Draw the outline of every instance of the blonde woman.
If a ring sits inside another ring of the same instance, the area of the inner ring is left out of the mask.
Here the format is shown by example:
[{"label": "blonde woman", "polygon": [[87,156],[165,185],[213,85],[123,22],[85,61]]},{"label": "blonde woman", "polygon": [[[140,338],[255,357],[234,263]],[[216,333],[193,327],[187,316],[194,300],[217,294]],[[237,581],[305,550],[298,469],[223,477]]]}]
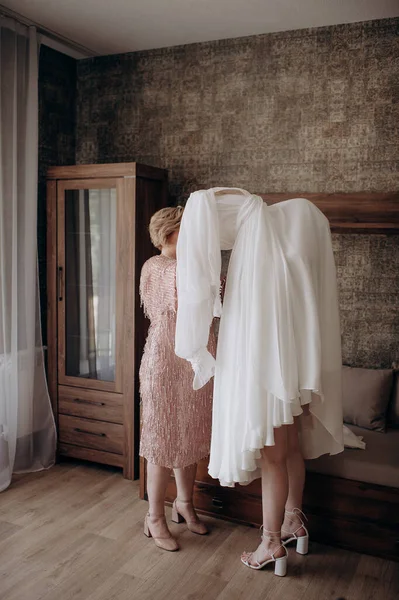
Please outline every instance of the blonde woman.
[{"label": "blonde woman", "polygon": [[[197,392],[193,391],[193,370],[188,362],[176,356],[174,351],[177,301],[176,286],[176,248],[183,207],[162,209],[153,215],[149,227],[152,244],[162,252],[144,263],[141,275],[140,292],[144,310],[151,323],[140,369],[140,387],[142,402],[142,424],[140,448],[140,455],[147,459],[147,488],[149,507],[144,526],[144,534],[153,538],[157,546],[168,551],[178,550],[178,543],[169,531],[165,517],[164,505],[166,488],[171,469],[174,471],[177,488],[177,497],[173,505],[172,520],[179,522],[185,520],[189,530],[200,535],[207,534],[207,528],[197,517],[193,504],[193,491],[197,462],[208,455],[210,447],[212,398],[212,382]],[[211,332],[208,348],[214,353],[216,340]]]}]

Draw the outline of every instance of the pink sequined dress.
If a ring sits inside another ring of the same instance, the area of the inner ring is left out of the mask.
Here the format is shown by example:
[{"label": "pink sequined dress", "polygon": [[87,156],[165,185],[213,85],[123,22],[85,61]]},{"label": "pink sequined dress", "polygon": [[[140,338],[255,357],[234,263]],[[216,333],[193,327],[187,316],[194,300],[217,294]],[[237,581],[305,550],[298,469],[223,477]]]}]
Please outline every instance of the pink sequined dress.
[{"label": "pink sequined dress", "polygon": [[[212,381],[198,391],[193,390],[193,372],[190,363],[176,356],[174,351],[177,301],[176,286],[176,261],[163,255],[158,255],[148,260],[143,266],[140,284],[140,294],[145,313],[151,322],[140,368],[140,389],[142,401],[140,455],[146,458],[150,463],[170,468],[182,468],[197,462],[209,454],[210,448],[212,413]],[[214,333],[210,332],[209,349],[214,355],[216,346]]]}]

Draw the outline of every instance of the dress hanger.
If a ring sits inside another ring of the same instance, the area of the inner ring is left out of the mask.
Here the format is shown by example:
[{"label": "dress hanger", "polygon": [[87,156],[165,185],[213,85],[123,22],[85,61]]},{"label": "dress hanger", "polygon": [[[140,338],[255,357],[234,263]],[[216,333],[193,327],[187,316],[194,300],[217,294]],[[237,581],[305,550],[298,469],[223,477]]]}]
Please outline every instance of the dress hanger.
[{"label": "dress hanger", "polygon": [[242,190],[238,188],[223,188],[216,190],[214,193],[215,196],[225,195],[229,194],[246,195],[246,193]]}]

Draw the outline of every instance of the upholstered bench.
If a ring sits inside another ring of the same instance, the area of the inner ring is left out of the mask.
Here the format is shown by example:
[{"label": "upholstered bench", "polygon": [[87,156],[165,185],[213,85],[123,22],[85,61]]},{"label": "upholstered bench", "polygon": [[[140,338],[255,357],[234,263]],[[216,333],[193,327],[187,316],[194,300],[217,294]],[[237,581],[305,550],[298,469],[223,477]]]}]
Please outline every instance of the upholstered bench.
[{"label": "upholstered bench", "polygon": [[399,488],[399,429],[389,429],[384,433],[366,430],[355,426],[348,426],[357,436],[361,436],[366,444],[366,450],[346,448],[343,453],[332,457],[324,456],[312,461],[308,461],[306,469],[310,472],[321,473],[334,476],[388,487]]},{"label": "upholstered bench", "polygon": [[346,448],[344,452],[335,456],[324,456],[312,461],[307,461],[308,474],[305,492],[305,508],[310,518],[309,525],[314,538],[360,551],[399,560],[399,372],[391,370],[352,369],[344,367],[343,376],[344,419],[355,434],[362,437],[366,445],[365,449]]}]

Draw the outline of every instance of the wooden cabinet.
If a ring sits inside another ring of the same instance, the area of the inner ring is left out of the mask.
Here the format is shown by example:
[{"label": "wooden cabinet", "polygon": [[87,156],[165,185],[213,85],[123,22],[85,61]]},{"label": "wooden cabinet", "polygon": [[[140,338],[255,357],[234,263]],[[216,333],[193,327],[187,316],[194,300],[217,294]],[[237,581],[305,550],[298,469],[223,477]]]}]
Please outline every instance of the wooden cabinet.
[{"label": "wooden cabinet", "polygon": [[138,475],[139,387],[138,372],[147,330],[147,324],[140,306],[139,293],[139,278],[142,265],[155,252],[149,239],[148,224],[153,213],[167,205],[167,171],[133,163],[114,164],[55,167],[49,169],[47,186],[48,272],[48,373],[49,389],[58,430],[58,454],[122,467],[124,476],[130,479]]}]

